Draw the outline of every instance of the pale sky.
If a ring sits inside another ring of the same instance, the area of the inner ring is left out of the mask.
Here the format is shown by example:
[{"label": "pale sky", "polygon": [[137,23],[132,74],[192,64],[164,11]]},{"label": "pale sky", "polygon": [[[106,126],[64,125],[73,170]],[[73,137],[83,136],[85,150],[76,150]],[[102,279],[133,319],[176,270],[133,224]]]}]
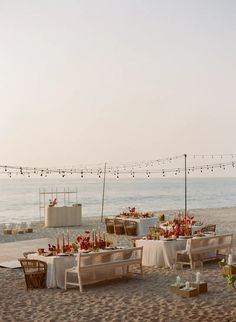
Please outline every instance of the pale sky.
[{"label": "pale sky", "polygon": [[68,166],[87,163],[147,160],[182,154],[236,153],[235,140],[236,108],[236,1],[228,0],[101,0],[0,0],[0,134],[1,164],[33,166]]}]

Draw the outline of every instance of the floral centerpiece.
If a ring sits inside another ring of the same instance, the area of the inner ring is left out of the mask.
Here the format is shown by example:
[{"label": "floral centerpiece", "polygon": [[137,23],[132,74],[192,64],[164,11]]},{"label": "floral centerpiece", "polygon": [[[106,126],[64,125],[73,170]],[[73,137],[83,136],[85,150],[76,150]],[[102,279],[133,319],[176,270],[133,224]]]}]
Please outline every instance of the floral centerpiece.
[{"label": "floral centerpiece", "polygon": [[167,237],[173,236],[173,235],[177,237],[180,236],[187,236],[192,235],[191,225],[192,225],[196,222],[194,218],[194,216],[188,216],[190,215],[185,216],[180,214],[177,216],[175,216],[174,220],[171,222],[170,223],[172,227],[169,231],[166,231]]},{"label": "floral centerpiece", "polygon": [[173,221],[166,222],[168,223],[166,224],[162,225],[167,227],[165,228],[164,237],[166,238],[184,236],[191,236],[192,234],[191,225],[192,225],[196,222],[194,218],[194,216],[188,216],[190,215],[185,216],[180,214],[179,213],[177,217],[176,215]]},{"label": "floral centerpiece", "polygon": [[86,230],[84,235],[79,234],[76,239],[76,243],[77,243],[79,249],[84,250],[94,250],[103,249],[110,246],[111,245],[111,241],[108,240],[105,233],[103,233],[103,238],[101,232],[97,233],[96,231],[89,232],[91,231]]},{"label": "floral centerpiece", "polygon": [[135,207],[128,207],[128,210],[122,212],[116,217],[120,217],[135,218],[148,218],[153,217],[153,214],[148,212],[138,212]]}]

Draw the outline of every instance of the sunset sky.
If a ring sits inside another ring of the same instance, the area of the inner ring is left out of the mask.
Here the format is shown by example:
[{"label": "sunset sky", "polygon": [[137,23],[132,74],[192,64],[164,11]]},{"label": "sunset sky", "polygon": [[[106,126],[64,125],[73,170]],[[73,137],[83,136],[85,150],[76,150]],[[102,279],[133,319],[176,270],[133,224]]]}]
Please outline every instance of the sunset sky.
[{"label": "sunset sky", "polygon": [[0,0],[0,134],[1,164],[41,166],[68,166],[87,163],[147,160],[185,153],[189,154],[236,153],[235,138],[236,110],[236,2],[232,0],[152,0],[82,0]]}]

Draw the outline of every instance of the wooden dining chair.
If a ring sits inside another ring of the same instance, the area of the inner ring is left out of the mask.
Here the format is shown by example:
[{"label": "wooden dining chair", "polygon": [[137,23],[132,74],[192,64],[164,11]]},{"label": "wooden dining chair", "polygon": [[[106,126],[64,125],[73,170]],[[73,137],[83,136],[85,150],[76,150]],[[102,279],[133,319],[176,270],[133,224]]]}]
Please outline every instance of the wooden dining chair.
[{"label": "wooden dining chair", "polygon": [[129,220],[125,220],[124,223],[125,234],[129,236],[136,236],[137,234],[137,222],[135,221]]},{"label": "wooden dining chair", "polygon": [[202,233],[206,232],[204,233],[209,232],[215,232],[216,230],[216,224],[211,224],[213,225],[209,225],[202,228],[201,231]]},{"label": "wooden dining chair", "polygon": [[121,219],[116,219],[118,218],[114,219],[114,230],[115,234],[120,235],[125,234],[124,223],[125,222]]},{"label": "wooden dining chair", "polygon": [[149,231],[151,235],[154,234],[159,233],[161,235],[165,234],[164,233],[164,229],[160,227],[152,226],[147,227],[149,228]]},{"label": "wooden dining chair", "polygon": [[44,262],[39,260],[33,259],[17,259],[19,260],[24,273],[27,290],[29,289],[36,288],[44,288],[46,287],[47,267],[47,263]]},{"label": "wooden dining chair", "polygon": [[114,234],[114,219],[106,218],[105,217],[105,221],[106,229],[107,233],[112,234]]}]

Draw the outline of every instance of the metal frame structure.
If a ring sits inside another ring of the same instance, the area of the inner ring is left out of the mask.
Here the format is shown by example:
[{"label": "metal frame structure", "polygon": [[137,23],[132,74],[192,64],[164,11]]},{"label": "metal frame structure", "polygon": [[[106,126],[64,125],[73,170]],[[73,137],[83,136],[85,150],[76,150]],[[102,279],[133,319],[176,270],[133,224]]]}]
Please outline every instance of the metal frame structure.
[{"label": "metal frame structure", "polygon": [[[64,188],[64,191],[58,191],[56,188],[55,190],[51,189],[51,191],[45,191],[45,189],[39,189],[39,217],[41,222],[41,217],[42,209],[44,209],[44,216],[45,218],[46,208],[47,208],[46,201],[46,195],[49,195],[52,201],[55,197],[57,200],[59,195],[64,195],[64,205],[62,206],[70,206],[71,204],[78,203],[78,189],[72,190]],[[73,201],[71,200],[70,195],[75,195],[75,200]]]}]

